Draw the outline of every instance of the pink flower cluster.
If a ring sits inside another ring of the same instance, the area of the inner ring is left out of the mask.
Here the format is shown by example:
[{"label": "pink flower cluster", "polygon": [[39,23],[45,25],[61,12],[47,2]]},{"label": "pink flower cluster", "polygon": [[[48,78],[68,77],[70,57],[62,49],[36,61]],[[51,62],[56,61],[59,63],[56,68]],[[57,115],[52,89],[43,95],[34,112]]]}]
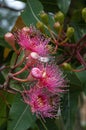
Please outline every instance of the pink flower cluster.
[{"label": "pink flower cluster", "polygon": [[49,39],[46,38],[40,33],[35,29],[35,30],[31,27],[28,32],[23,29],[18,34],[18,42],[20,46],[24,49],[29,51],[30,53],[29,52],[30,57],[33,57],[33,60],[37,61],[35,62],[31,62],[30,66],[30,72],[28,78],[29,81],[30,79],[33,85],[34,82],[34,85],[29,89],[31,90],[24,90],[22,94],[25,102],[26,103],[31,106],[31,111],[37,115],[38,116],[44,117],[55,118],[57,115],[58,117],[58,110],[60,102],[60,94],[64,92],[64,89],[66,85],[66,81],[61,71],[58,66],[54,64],[49,62],[48,57],[49,55],[47,45],[48,47]]}]

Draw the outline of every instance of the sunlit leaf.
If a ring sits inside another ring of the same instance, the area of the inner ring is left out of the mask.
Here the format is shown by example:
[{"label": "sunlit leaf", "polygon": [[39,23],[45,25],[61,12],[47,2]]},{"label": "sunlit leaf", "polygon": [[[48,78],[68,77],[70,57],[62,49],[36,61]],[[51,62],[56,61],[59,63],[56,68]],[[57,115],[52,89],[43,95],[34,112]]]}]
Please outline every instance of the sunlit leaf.
[{"label": "sunlit leaf", "polygon": [[10,51],[11,51],[9,48],[5,48],[4,51],[4,58],[8,58],[6,57],[8,56]]}]

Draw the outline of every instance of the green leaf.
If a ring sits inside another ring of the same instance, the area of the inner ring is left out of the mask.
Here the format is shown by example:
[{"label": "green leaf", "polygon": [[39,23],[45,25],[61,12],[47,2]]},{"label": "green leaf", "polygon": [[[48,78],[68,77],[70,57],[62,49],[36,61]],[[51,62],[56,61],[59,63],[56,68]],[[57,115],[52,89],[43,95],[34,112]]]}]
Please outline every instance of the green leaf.
[{"label": "green leaf", "polygon": [[78,110],[78,99],[80,92],[75,91],[75,92],[72,93],[70,92],[69,91],[67,95],[66,93],[62,99],[62,117],[64,122],[65,130],[73,130],[75,122],[77,110]]},{"label": "green leaf", "polygon": [[17,57],[16,53],[14,52],[11,59],[10,64],[11,67],[14,66],[16,57]]},{"label": "green leaf", "polygon": [[[21,15],[24,22],[27,26],[30,26],[32,23],[32,25],[36,25],[37,22],[41,22],[40,14],[43,10],[43,7],[40,1],[36,0],[27,0],[27,6],[23,13]],[[49,20],[49,24],[53,30],[54,19],[53,21],[53,15],[52,17],[53,14],[52,13],[48,13]],[[48,31],[48,28],[45,24],[44,26],[47,34],[50,35]]]},{"label": "green leaf", "polygon": [[86,24],[82,24],[72,23],[72,24],[75,29],[75,36],[74,34],[75,40],[76,42],[80,40],[80,38],[82,38],[86,33]]},{"label": "green leaf", "polygon": [[61,102],[62,110],[61,108],[62,112],[62,115],[65,127],[66,130],[73,130],[74,125],[75,123],[75,119],[78,108],[78,98],[80,94],[83,89],[83,87],[80,79],[77,75],[76,73],[72,72],[67,72],[66,75],[67,73],[67,77],[69,81],[69,92],[66,92],[68,93],[63,95],[65,96],[63,96],[61,101],[62,103]]},{"label": "green leaf", "polygon": [[4,69],[1,73],[3,76],[6,81],[7,75],[8,77],[9,70]]},{"label": "green leaf", "polygon": [[86,95],[86,70],[84,71],[83,71],[76,73],[77,77],[78,77],[82,84],[83,90],[85,93]]},{"label": "green leaf", "polygon": [[71,1],[72,0],[57,0],[57,4],[59,8],[62,12],[66,14],[69,8]]},{"label": "green leaf", "polygon": [[23,100],[22,101],[20,95],[17,95],[15,98],[14,102],[10,110],[9,117],[8,126],[7,130],[26,130],[32,126],[33,124],[34,126],[34,120],[35,120],[30,111],[29,106],[24,103]]},{"label": "green leaf", "polygon": [[21,16],[22,16],[22,18],[26,25],[29,26],[31,24],[36,24],[36,22],[41,21],[39,19],[39,15],[40,13],[43,9],[43,7],[41,3],[37,0],[27,0],[27,6],[25,10],[24,11]]},{"label": "green leaf", "polygon": [[82,84],[86,83],[86,71],[82,71],[80,72],[76,72],[77,77],[78,77]]},{"label": "green leaf", "polygon": [[10,109],[10,104],[12,103],[14,95],[11,94],[3,91],[0,91],[0,127],[5,123],[7,122],[9,109]]},{"label": "green leaf", "polygon": [[69,88],[71,92],[73,92],[78,91],[76,92],[81,91],[82,91],[82,84],[79,78],[76,74],[77,73],[71,72],[66,72],[67,78],[69,81]]}]

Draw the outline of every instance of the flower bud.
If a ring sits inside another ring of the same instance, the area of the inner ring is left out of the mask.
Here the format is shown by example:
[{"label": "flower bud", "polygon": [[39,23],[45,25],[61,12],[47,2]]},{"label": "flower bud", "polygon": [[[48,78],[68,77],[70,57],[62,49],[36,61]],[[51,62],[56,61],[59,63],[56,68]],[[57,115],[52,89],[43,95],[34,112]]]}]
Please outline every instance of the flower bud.
[{"label": "flower bud", "polygon": [[69,38],[73,35],[75,30],[74,29],[73,27],[68,27],[67,30],[66,34],[68,38]]},{"label": "flower bud", "polygon": [[28,27],[24,27],[23,26],[22,31],[28,34],[30,33],[30,28]]},{"label": "flower bud", "polygon": [[37,62],[40,56],[35,52],[31,52],[27,58],[26,56],[27,63],[27,67],[28,65],[31,66]]},{"label": "flower bud", "polygon": [[31,73],[34,78],[40,79],[42,77],[42,73],[39,68],[34,67],[33,69],[32,67]]},{"label": "flower bud", "polygon": [[41,32],[44,32],[44,26],[42,22],[38,22],[37,21],[36,26]]},{"label": "flower bud", "polygon": [[30,57],[35,60],[37,60],[39,57],[39,55],[35,52],[31,52]]},{"label": "flower bud", "polygon": [[82,17],[85,21],[86,23],[86,7],[82,9]]},{"label": "flower bud", "polygon": [[64,14],[60,11],[57,13],[56,13],[54,17],[55,21],[61,23],[59,24],[63,24],[64,20]]},{"label": "flower bud", "polygon": [[40,15],[40,17],[43,23],[47,25],[48,25],[48,15],[44,12],[43,11]]},{"label": "flower bud", "polygon": [[61,27],[60,23],[59,22],[55,22],[54,25],[54,26],[55,29],[58,33]]},{"label": "flower bud", "polygon": [[4,37],[5,41],[9,43],[15,52],[18,54],[18,52],[15,46],[15,38],[13,34],[9,32],[5,34]]},{"label": "flower bud", "polygon": [[5,41],[8,42],[12,47],[15,43],[15,39],[13,34],[9,32],[5,34],[4,37]]},{"label": "flower bud", "polygon": [[72,70],[72,68],[70,64],[65,62],[65,63],[62,64],[63,69],[66,70]]}]

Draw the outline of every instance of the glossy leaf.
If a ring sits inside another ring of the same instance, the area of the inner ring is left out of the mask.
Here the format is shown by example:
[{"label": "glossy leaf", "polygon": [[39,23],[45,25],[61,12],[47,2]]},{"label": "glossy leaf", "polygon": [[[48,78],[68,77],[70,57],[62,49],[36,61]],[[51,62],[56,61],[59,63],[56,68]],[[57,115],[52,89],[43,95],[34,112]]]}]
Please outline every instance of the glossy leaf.
[{"label": "glossy leaf", "polygon": [[37,0],[27,0],[27,6],[23,13],[22,14],[22,18],[27,26],[31,24],[37,24],[35,23],[39,21],[39,15],[40,13],[43,9],[43,7],[41,3]]},{"label": "glossy leaf", "polygon": [[69,8],[71,1],[72,0],[57,0],[57,4],[59,8],[62,12],[66,14]]},{"label": "glossy leaf", "polygon": [[64,123],[66,130],[73,130],[74,125],[75,121],[76,114],[78,110],[78,98],[80,94],[80,93],[82,90],[83,89],[82,84],[80,78],[76,75],[77,74],[73,72],[69,72],[67,73],[67,77],[69,80],[69,89],[68,87],[69,91],[68,89],[69,92],[62,97],[62,105],[61,103],[62,109],[61,108],[62,112],[62,115]]},{"label": "glossy leaf", "polygon": [[64,126],[66,130],[73,130],[74,124],[75,124],[76,114],[78,110],[78,99],[80,92],[74,91],[76,92],[71,92],[73,93],[69,92],[68,94],[65,94],[62,100],[62,117],[64,122]]},{"label": "glossy leaf", "polygon": [[29,106],[25,104],[19,95],[17,95],[12,106],[10,110],[9,117],[8,126],[7,130],[26,130],[31,127],[34,123],[34,115],[33,117],[30,111]]}]

